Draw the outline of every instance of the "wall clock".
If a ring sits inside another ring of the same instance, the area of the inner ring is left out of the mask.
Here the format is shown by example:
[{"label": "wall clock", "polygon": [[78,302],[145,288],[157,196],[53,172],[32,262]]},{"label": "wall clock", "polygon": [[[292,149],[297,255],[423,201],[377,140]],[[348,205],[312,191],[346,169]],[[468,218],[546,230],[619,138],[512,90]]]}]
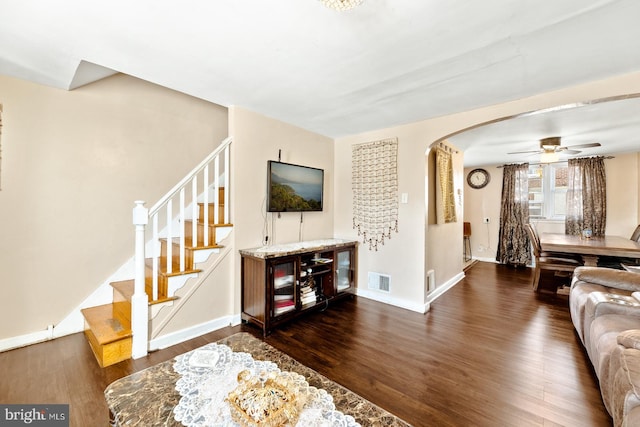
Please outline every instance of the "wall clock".
[{"label": "wall clock", "polygon": [[467,176],[467,182],[469,186],[475,189],[480,189],[485,187],[489,183],[490,179],[490,176],[487,170],[481,168],[477,168],[469,172]]}]

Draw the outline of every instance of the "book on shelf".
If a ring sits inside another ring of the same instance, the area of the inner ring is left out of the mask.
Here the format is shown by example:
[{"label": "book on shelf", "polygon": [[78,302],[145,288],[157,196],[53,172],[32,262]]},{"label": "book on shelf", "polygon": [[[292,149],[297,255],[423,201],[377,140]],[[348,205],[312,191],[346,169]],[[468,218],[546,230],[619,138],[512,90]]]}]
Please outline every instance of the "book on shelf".
[{"label": "book on shelf", "polygon": [[315,262],[313,263],[325,264],[333,262],[333,259],[329,258],[324,258],[320,257],[322,258],[313,258],[311,261]]},{"label": "book on shelf", "polygon": [[292,283],[291,285],[284,286],[274,289],[274,293],[277,294],[292,294],[293,292],[294,287]]},{"label": "book on shelf", "polygon": [[294,275],[286,275],[286,276],[274,278],[274,288],[276,289],[284,287],[293,285],[294,281]]},{"label": "book on shelf", "polygon": [[301,297],[302,297],[309,295],[314,295],[316,294],[313,288],[308,288],[302,289],[301,287],[300,292]]},{"label": "book on shelf", "polygon": [[301,298],[301,303],[304,307],[304,305],[315,304],[317,300],[317,299],[314,293],[313,295],[306,296]]},{"label": "book on shelf", "polygon": [[278,301],[293,300],[293,294],[275,294],[274,297],[274,301]]},{"label": "book on shelf", "polygon": [[274,305],[279,308],[284,307],[294,306],[295,304],[293,298],[293,296],[292,295],[290,299],[282,300],[278,300],[274,301]]},{"label": "book on shelf", "polygon": [[295,309],[295,303],[293,299],[290,299],[286,300],[280,300],[274,301],[274,314],[276,315],[284,313],[292,310]]},{"label": "book on shelf", "polygon": [[295,306],[290,306],[292,307],[275,308],[274,311],[274,315],[279,315],[293,310],[294,308],[295,310]]}]

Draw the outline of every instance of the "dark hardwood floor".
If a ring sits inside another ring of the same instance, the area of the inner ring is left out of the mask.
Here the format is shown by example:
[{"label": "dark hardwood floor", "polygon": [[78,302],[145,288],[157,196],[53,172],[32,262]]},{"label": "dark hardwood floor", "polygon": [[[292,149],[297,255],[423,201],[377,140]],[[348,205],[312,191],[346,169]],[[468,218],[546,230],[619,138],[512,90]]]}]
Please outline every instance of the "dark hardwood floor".
[{"label": "dark hardwood floor", "polygon": [[[466,278],[432,304],[430,312],[424,315],[360,298],[349,299],[337,303],[324,312],[311,313],[272,333],[265,341],[301,362],[416,426],[611,426],[611,420],[602,403],[596,380],[587,357],[572,327],[566,297],[548,293],[535,294],[530,287],[531,271],[486,263],[478,263],[466,272]],[[103,395],[106,386],[117,379],[241,330],[261,336],[257,328],[244,325],[223,329],[136,360],[126,361],[104,369],[99,368],[83,335],[78,334],[0,354],[0,403],[70,403],[71,426],[100,426],[108,423],[108,412]]]}]

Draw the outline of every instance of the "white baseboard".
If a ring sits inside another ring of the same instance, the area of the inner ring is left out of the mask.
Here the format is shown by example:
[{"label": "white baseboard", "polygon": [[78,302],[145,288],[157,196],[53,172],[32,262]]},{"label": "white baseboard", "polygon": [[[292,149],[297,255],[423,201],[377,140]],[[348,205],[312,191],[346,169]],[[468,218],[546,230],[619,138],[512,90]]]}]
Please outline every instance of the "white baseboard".
[{"label": "white baseboard", "polygon": [[241,314],[238,314],[233,316],[232,315],[231,326],[236,326],[241,324],[242,323]]},{"label": "white baseboard", "polygon": [[462,271],[455,276],[426,295],[425,302],[424,304],[417,304],[400,299],[394,298],[387,294],[378,291],[374,291],[362,288],[357,288],[356,295],[384,303],[402,308],[421,313],[425,313],[430,310],[430,306],[435,300],[462,280],[466,276]]},{"label": "white baseboard", "polygon": [[0,352],[6,351],[42,342],[47,341],[53,338],[49,329],[45,329],[47,330],[35,332],[23,335],[0,340]]},{"label": "white baseboard", "polygon": [[464,272],[461,272],[443,284],[439,286],[431,292],[427,294],[427,304],[433,303],[437,298],[441,296],[458,283],[462,280],[465,276]]},{"label": "white baseboard", "polygon": [[491,258],[473,257],[473,260],[484,262],[497,263],[495,257]]},{"label": "white baseboard", "polygon": [[160,350],[183,342],[231,325],[236,325],[240,323],[240,315],[228,315],[230,316],[225,316],[174,332],[160,336],[149,341],[149,351]]},{"label": "white baseboard", "polygon": [[373,291],[366,289],[360,288],[356,288],[356,296],[362,297],[380,302],[420,313],[426,313],[429,309],[429,304],[415,304],[415,303],[400,299],[391,297],[390,295],[377,291]]}]

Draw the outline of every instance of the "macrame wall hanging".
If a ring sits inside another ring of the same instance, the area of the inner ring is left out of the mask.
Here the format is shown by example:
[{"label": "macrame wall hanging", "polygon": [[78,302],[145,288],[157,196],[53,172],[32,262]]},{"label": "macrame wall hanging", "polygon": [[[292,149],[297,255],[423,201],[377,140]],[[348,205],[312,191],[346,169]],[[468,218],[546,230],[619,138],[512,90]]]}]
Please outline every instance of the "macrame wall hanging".
[{"label": "macrame wall hanging", "polygon": [[378,244],[383,245],[386,238],[390,238],[392,231],[398,232],[398,190],[397,167],[397,137],[363,144],[354,145],[352,149],[352,179],[353,201],[353,228],[358,230],[358,235],[363,237],[363,242],[369,244],[369,249],[378,251]]}]

